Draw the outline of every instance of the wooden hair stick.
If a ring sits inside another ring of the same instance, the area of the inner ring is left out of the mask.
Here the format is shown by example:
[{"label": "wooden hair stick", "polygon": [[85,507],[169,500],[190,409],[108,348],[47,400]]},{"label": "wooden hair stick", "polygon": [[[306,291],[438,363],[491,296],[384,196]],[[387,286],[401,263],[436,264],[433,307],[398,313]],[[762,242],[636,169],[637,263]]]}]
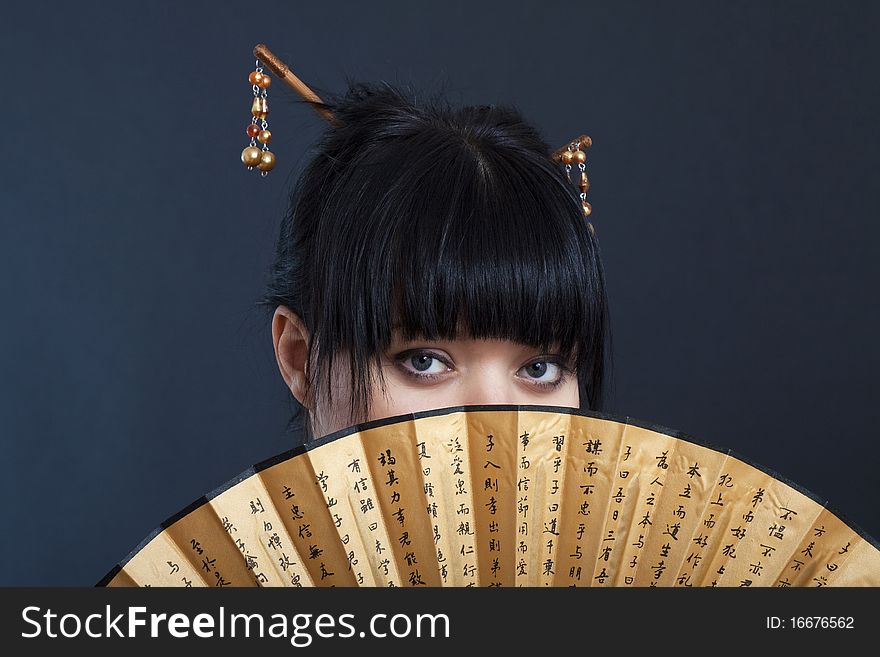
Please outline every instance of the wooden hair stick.
[{"label": "wooden hair stick", "polygon": [[[282,81],[286,84],[305,100],[314,103],[323,103],[319,96],[315,93],[292,72],[289,67],[263,44],[257,44],[253,51],[254,55]],[[332,112],[325,107],[311,105],[317,113],[331,124],[335,124],[335,118]]]}]

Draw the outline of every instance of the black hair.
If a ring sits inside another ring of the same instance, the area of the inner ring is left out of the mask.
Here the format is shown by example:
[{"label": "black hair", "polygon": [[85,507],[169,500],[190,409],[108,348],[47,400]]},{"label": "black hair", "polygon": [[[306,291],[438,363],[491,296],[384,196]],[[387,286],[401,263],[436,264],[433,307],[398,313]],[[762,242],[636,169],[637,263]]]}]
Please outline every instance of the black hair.
[{"label": "black hair", "polygon": [[[310,104],[331,110],[335,120],[320,138],[314,155],[292,187],[289,208],[281,223],[274,263],[260,304],[272,315],[280,304],[299,315],[310,333],[306,374],[310,399],[333,403],[329,377],[334,357],[347,358],[352,383],[348,402],[358,422],[367,417],[371,384],[377,376],[384,385],[380,362],[392,339],[392,322],[398,323],[403,339],[507,339],[546,350],[553,346],[577,367],[581,408],[601,410],[610,351],[610,325],[599,246],[584,217],[577,192],[558,163],[550,158],[551,148],[514,107],[490,105],[454,107],[440,93],[428,98],[387,82],[349,82],[347,91]],[[303,423],[307,441],[313,438],[307,417]]]}]

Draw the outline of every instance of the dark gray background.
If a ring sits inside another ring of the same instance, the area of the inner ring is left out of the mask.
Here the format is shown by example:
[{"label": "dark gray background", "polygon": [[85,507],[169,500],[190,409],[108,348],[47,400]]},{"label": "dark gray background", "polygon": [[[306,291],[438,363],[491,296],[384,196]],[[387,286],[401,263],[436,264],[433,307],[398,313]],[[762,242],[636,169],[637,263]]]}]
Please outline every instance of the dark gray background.
[{"label": "dark gray background", "polygon": [[605,262],[615,338],[616,385],[609,410],[684,431],[762,462],[826,499],[873,535],[880,535],[877,384],[878,94],[878,3],[730,2],[611,3],[506,1],[489,3],[353,2],[27,3],[4,9],[0,29],[3,79],[0,226],[2,500],[2,585],[92,585],[163,519],[252,464],[293,445],[283,429],[292,406],[274,361],[269,329],[251,307],[264,281],[288,187],[323,123],[277,83],[270,90],[270,122],[280,166],[264,180],[239,162],[249,118],[252,47],[265,41],[311,86],[336,90],[350,77],[412,83],[425,90],[445,89],[457,103],[514,103],[554,146],[586,131],[595,139],[590,154],[591,198]]}]

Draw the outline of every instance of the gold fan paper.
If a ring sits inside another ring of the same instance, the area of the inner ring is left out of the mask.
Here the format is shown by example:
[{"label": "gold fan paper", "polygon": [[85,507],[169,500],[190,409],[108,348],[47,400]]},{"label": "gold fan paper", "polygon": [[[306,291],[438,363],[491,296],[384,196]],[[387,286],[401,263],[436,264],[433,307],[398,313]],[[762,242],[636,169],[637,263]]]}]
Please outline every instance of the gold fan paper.
[{"label": "gold fan paper", "polygon": [[880,586],[880,547],[874,539],[842,519],[809,492],[762,467],[676,431],[595,412],[548,406],[489,405],[438,409],[358,425],[260,463],[166,521],[99,583],[113,586]]}]

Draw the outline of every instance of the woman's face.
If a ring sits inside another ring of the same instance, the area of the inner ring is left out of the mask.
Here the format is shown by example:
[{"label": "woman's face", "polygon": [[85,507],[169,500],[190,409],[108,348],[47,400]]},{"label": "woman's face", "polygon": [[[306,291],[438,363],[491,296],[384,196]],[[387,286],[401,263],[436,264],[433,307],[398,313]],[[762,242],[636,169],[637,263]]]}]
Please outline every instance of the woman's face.
[{"label": "woman's face", "polygon": [[[488,404],[532,404],[579,407],[578,377],[560,355],[506,340],[466,339],[430,341],[424,340],[403,341],[396,331],[392,343],[382,359],[385,390],[374,377],[369,417],[365,421],[443,407]],[[310,410],[314,436],[326,435],[354,424],[348,404],[349,381],[347,363],[342,357],[334,362],[333,385],[333,408],[319,407]],[[288,376],[297,363],[287,363],[285,379],[294,394],[302,402],[302,392],[295,383],[304,380],[301,373],[297,376]],[[280,339],[286,331],[280,327],[277,313],[273,326],[279,363],[285,375],[284,349],[279,350]],[[289,344],[288,353],[302,353],[306,346],[303,342],[296,350]]]}]

